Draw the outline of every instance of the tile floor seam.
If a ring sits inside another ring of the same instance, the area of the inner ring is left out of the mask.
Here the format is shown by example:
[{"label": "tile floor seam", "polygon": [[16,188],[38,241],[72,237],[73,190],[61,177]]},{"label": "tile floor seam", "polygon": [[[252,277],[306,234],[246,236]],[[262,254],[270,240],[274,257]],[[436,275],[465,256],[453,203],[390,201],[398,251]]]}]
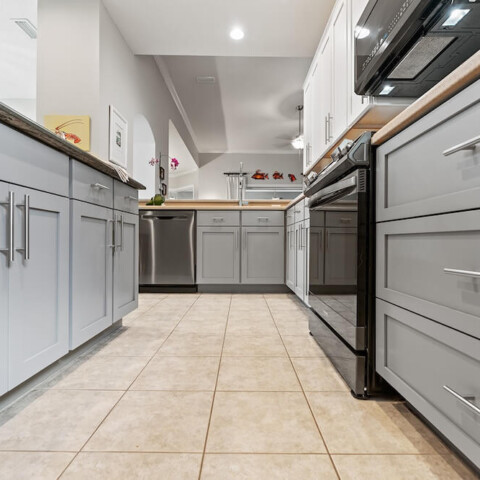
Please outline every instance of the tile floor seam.
[{"label": "tile floor seam", "polygon": [[[162,342],[157,350],[153,354],[145,365],[123,393],[117,401],[109,410],[102,420],[97,426],[88,438],[56,479],[59,480],[63,476],[66,471],[75,460],[102,425],[119,403],[125,396],[127,392],[129,392],[131,387],[145,369],[150,363],[154,357],[158,352],[165,342],[170,336],[189,310],[190,310],[200,297],[199,295],[195,300],[189,307],[176,324],[170,333]],[[168,294],[165,298],[160,300],[157,304],[169,297]],[[143,312],[141,316],[145,315]]]},{"label": "tile floor seam", "polygon": [[222,345],[220,353],[220,359],[217,371],[217,374],[213,394],[212,401],[208,423],[207,428],[202,456],[199,471],[198,480],[201,480],[202,472],[205,458],[208,439],[209,432],[212,418],[215,399],[220,372],[222,360],[223,352],[225,344],[226,335],[228,327],[230,313],[232,305],[233,295],[230,295],[230,299],[228,312],[227,319],[224,330]]},{"label": "tile floor seam", "polygon": [[266,303],[273,321],[286,351],[287,351],[287,356],[294,371],[296,377],[301,389],[301,392],[303,395],[318,432],[321,438],[332,466],[339,480],[341,479],[339,472],[335,464],[331,455],[324,437],[322,433],[319,425],[316,419],[312,408],[309,402],[306,394],[295,367],[289,352],[283,340],[283,338],[278,327],[273,314],[270,308],[270,304],[264,294],[263,298]]}]

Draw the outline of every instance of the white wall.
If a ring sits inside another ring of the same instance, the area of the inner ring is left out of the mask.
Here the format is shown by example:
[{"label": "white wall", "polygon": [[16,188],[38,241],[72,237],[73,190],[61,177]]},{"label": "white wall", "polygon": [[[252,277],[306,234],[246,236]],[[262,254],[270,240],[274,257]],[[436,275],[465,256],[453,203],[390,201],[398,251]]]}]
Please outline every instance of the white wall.
[{"label": "white wall", "polygon": [[143,115],[137,114],[134,120],[133,127],[133,177],[143,184],[146,188],[146,190],[139,192],[140,199],[149,199],[155,195],[156,192],[155,175],[157,169],[144,159],[150,159],[156,157],[156,149],[155,138],[151,128],[146,118]]},{"label": "white wall", "polygon": [[[223,172],[232,171],[239,171],[240,162],[243,162],[243,167],[244,171],[249,172],[247,179],[248,184],[259,185],[279,185],[284,184],[301,186],[302,180],[301,172],[303,167],[302,158],[297,154],[241,154],[227,153],[225,154],[200,154],[199,189],[199,193],[198,198],[205,199],[227,199],[227,193],[226,181]],[[269,174],[269,180],[257,181],[251,179],[251,175],[258,169]],[[272,173],[277,170],[283,174],[284,178],[283,180],[273,180]],[[295,183],[291,183],[288,177],[288,173],[293,173],[297,179]]]}]

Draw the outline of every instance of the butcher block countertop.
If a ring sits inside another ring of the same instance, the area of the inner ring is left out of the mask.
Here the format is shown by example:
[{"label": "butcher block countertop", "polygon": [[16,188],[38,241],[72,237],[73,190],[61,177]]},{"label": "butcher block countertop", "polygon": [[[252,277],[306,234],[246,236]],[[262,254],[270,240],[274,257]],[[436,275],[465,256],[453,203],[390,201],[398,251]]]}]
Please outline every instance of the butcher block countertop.
[{"label": "butcher block countertop", "polygon": [[290,200],[250,200],[247,205],[240,207],[237,200],[167,200],[162,206],[150,206],[146,205],[146,202],[140,202],[139,205],[140,210],[223,210],[285,210],[290,203]]},{"label": "butcher block countertop", "polygon": [[461,90],[480,78],[480,51],[479,51],[471,57],[421,97],[409,106],[402,112],[382,128],[376,132],[372,139],[373,145],[380,145],[416,121],[453,96]]},{"label": "butcher block countertop", "polygon": [[[0,122],[54,149],[63,153],[69,157],[87,165],[102,173],[106,174],[115,179],[122,181],[115,168],[108,162],[102,160],[80,149],[71,143],[59,137],[49,130],[0,102]],[[130,177],[126,184],[138,190],[145,190],[144,185]]]}]

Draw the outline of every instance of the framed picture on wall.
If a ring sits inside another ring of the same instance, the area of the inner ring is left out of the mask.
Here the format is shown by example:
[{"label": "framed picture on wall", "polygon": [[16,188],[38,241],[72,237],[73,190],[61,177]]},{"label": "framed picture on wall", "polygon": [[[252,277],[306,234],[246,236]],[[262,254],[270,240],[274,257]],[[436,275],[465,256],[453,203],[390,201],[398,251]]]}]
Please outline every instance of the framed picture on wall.
[{"label": "framed picture on wall", "polygon": [[109,114],[110,112],[109,133],[109,160],[114,163],[124,168],[127,168],[128,141],[128,124],[126,119],[111,105],[110,106]]},{"label": "framed picture on wall", "polygon": [[165,178],[165,170],[161,165],[159,168],[159,176],[160,180],[164,180]]},{"label": "framed picture on wall", "polygon": [[162,183],[161,186],[162,187],[161,190],[163,196],[166,197],[167,195],[167,185],[164,183]]}]

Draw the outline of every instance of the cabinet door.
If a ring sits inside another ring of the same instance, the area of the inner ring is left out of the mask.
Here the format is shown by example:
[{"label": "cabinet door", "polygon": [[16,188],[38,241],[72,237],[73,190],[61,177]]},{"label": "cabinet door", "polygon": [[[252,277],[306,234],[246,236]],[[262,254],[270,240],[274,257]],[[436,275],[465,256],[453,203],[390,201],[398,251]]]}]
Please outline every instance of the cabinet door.
[{"label": "cabinet door", "polygon": [[286,240],[287,242],[287,246],[286,250],[287,254],[286,281],[286,285],[293,291],[295,291],[295,280],[296,268],[295,263],[296,259],[295,238],[295,225],[290,225],[287,230],[287,236]]},{"label": "cabinet door", "polygon": [[354,228],[327,228],[325,239],[325,285],[356,285],[357,281],[357,230]]},{"label": "cabinet door", "polygon": [[284,284],[285,278],[284,227],[243,227],[242,232],[243,237],[242,242],[242,271],[241,275],[242,283],[247,284]]},{"label": "cabinet door", "polygon": [[324,241],[325,229],[320,227],[311,227],[310,232],[310,247],[309,252],[310,256],[309,269],[309,284],[313,286],[324,285]]},{"label": "cabinet door", "polygon": [[197,227],[197,284],[238,284],[240,281],[240,227]]},{"label": "cabinet door", "polygon": [[113,303],[112,298],[113,293],[112,280],[113,269],[112,265],[113,259],[113,210],[78,201],[71,200],[72,218],[72,236],[71,309],[71,349],[76,348],[105,329],[112,324],[113,317],[112,312]]},{"label": "cabinet door", "polygon": [[312,129],[313,115],[313,74],[309,82],[305,87],[304,92],[304,108],[303,112],[304,140],[304,173],[308,168],[313,161],[312,154],[312,146],[313,140],[312,135],[313,127]]},{"label": "cabinet door", "polygon": [[314,122],[318,127],[317,131],[318,137],[318,141],[314,142],[314,149],[312,155],[314,159],[318,159],[327,151],[332,139],[330,129],[332,114],[332,79],[333,75],[332,71],[333,41],[330,33],[325,36],[321,49],[319,60],[319,65],[318,69],[319,73],[316,78],[316,82],[315,87],[316,93],[315,97],[319,99],[314,111]]},{"label": "cabinet door", "polygon": [[9,196],[9,191],[8,184],[0,182],[0,203],[6,204],[0,207],[0,301],[0,396],[7,391],[8,365],[8,297],[9,291],[8,287],[9,271],[10,267],[8,251],[10,234],[9,227],[9,210],[8,206]]},{"label": "cabinet door", "polygon": [[303,257],[304,265],[304,277],[303,300],[305,304],[309,305],[309,263],[310,257],[309,253],[310,249],[310,226],[309,221],[305,221],[305,238],[304,259]]},{"label": "cabinet door", "polygon": [[305,286],[305,274],[304,253],[305,231],[304,227],[303,222],[295,224],[296,230],[295,234],[296,242],[296,263],[295,286],[295,293],[299,298],[303,299]]},{"label": "cabinet door", "polygon": [[8,348],[9,364],[9,377],[8,388],[11,389],[60,358],[68,352],[69,244],[69,199],[25,188],[10,186],[15,195],[15,258],[11,265],[9,283],[9,344]]},{"label": "cabinet door", "polygon": [[348,42],[347,9],[346,0],[340,0],[335,6],[334,16],[332,24],[333,50],[333,108],[332,116],[329,127],[331,139],[335,142],[347,127],[348,108],[348,101],[347,103],[349,85],[348,80]]},{"label": "cabinet door", "polygon": [[113,321],[117,321],[138,307],[138,251],[139,237],[138,230],[139,222],[138,215],[120,212],[115,211],[115,245],[113,263]]}]

